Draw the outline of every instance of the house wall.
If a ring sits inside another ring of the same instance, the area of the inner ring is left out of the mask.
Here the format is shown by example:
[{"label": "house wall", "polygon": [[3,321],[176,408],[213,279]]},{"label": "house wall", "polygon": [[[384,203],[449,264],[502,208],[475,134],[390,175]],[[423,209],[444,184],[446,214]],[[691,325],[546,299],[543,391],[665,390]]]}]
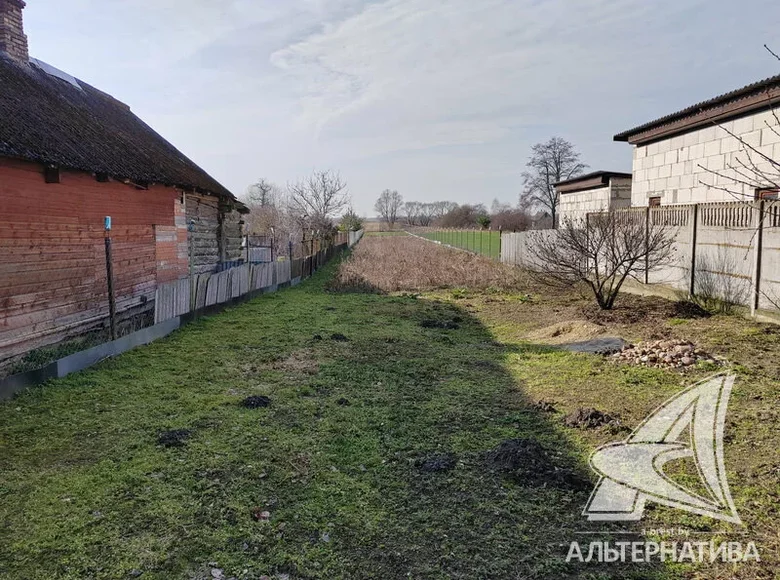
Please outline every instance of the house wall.
[{"label": "house wall", "polygon": [[0,158],[0,360],[77,335],[105,324],[108,309],[103,217],[112,216],[113,266],[118,312],[138,312],[151,309],[157,283],[176,279],[187,274],[186,245],[186,226],[181,194],[172,188],[155,185],[144,191],[118,182],[99,183],[90,173],[61,171],[61,183],[46,184],[41,165]]},{"label": "house wall", "polygon": [[243,237],[243,229],[244,220],[242,214],[234,210],[228,208],[224,208],[222,227],[223,227],[223,239],[224,255],[225,261],[238,261],[245,257],[245,251],[242,247]]},{"label": "house wall", "polygon": [[[780,128],[771,111],[766,111],[723,123],[721,127],[712,126],[692,131],[686,134],[648,144],[634,147],[633,168],[632,206],[647,206],[649,197],[660,196],[662,205],[716,202],[752,201],[755,193],[754,188],[736,183],[735,178],[740,179],[736,169],[728,169],[729,165],[739,168],[741,161],[749,165],[748,152],[736,137],[741,139],[761,153],[773,159],[780,159]],[[770,170],[772,165],[760,159],[760,154],[749,152],[760,171]],[[726,187],[737,192],[736,196],[714,187]],[[722,176],[713,175],[713,171],[720,172]],[[776,169],[770,174],[777,175]]]},{"label": "house wall", "polygon": [[612,178],[608,186],[584,191],[560,194],[559,216],[561,220],[584,220],[586,215],[590,213],[620,208],[629,207],[631,202],[631,179],[625,178]]},{"label": "house wall", "polygon": [[217,270],[220,259],[219,229],[220,225],[219,203],[216,197],[194,194],[186,194],[186,220],[192,226],[191,237],[191,249],[193,264],[193,270],[195,274],[211,273]]},{"label": "house wall", "polygon": [[219,268],[220,263],[236,261],[242,258],[243,219],[241,215],[214,197],[197,194],[186,194],[186,221],[192,223],[192,251],[194,260],[194,273],[203,274],[216,272]]}]

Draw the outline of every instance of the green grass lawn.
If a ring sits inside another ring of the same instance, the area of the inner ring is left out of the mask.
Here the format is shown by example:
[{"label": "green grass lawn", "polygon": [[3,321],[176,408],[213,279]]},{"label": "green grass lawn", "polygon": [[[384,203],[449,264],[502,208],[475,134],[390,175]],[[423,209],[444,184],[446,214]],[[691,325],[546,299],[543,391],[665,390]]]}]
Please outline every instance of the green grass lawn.
[{"label": "green grass lawn", "polygon": [[[425,297],[325,292],[326,283],[337,265],[333,263],[301,286],[266,296],[188,326],[168,338],[62,380],[32,389],[0,407],[0,577],[11,579],[108,579],[138,577],[145,579],[210,578],[212,569],[224,570],[224,578],[252,579],[286,574],[293,579],[496,578],[679,578],[678,571],[658,568],[565,564],[567,547],[587,525],[579,514],[593,486],[585,459],[596,444],[618,438],[613,432],[581,433],[563,426],[559,413],[543,413],[531,405],[541,398],[554,398],[560,412],[594,401],[633,424],[680,387],[680,377],[671,372],[616,367],[595,356],[572,355],[518,339],[501,308],[521,311],[525,302],[492,294],[471,300],[443,292]],[[540,467],[566,477],[539,478],[540,471],[500,472],[486,454],[503,440],[534,439],[546,449],[549,464]],[[160,432],[186,429],[190,435],[179,448],[158,444]],[[272,401],[268,408],[246,409],[239,403],[249,395],[267,395]],[[751,498],[763,506],[767,497],[757,494]]]},{"label": "green grass lawn", "polygon": [[428,239],[441,242],[444,244],[482,254],[494,259],[500,259],[500,254],[501,234],[499,231],[477,230],[461,230],[451,231],[441,230],[443,231],[431,232],[421,235]]}]

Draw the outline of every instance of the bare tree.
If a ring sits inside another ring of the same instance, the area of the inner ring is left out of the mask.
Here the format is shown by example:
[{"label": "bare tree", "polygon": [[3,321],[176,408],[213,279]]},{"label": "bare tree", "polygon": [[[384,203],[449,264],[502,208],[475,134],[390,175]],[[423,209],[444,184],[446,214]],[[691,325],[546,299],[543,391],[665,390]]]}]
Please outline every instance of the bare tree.
[{"label": "bare tree", "polygon": [[557,227],[557,211],[559,200],[554,184],[579,176],[588,167],[580,159],[580,155],[571,143],[559,137],[554,137],[544,143],[538,143],[532,147],[532,154],[527,165],[527,171],[523,172],[524,189],[520,196],[520,206],[540,206],[548,211],[552,217],[553,227]]},{"label": "bare tree", "polygon": [[380,195],[375,204],[374,208],[380,218],[382,218],[388,225],[392,229],[397,221],[400,208],[402,207],[403,202],[403,198],[398,191],[386,189]]},{"label": "bare tree", "polygon": [[440,218],[436,220],[437,225],[444,227],[463,228],[475,228],[478,224],[478,218],[481,216],[487,216],[488,213],[482,204],[473,205],[465,204],[456,207]]},{"label": "bare tree", "polygon": [[403,222],[408,226],[416,226],[417,210],[418,202],[405,202],[400,210]]},{"label": "bare tree", "polygon": [[440,201],[438,202],[434,202],[430,204],[431,208],[431,214],[432,220],[436,220],[440,219],[450,212],[457,208],[458,204],[454,202],[446,201]]},{"label": "bare tree", "polygon": [[277,185],[264,178],[260,178],[258,181],[250,186],[248,192],[248,199],[249,203],[262,207],[264,206],[275,205],[278,200],[280,189]]},{"label": "bare tree", "polygon": [[458,204],[453,202],[436,202],[426,203],[411,201],[403,204],[400,211],[404,221],[409,226],[430,226],[434,221],[439,220],[449,212],[458,207]]},{"label": "bare tree", "polygon": [[303,228],[319,231],[323,233],[333,230],[333,218],[349,205],[350,197],[347,190],[347,185],[337,172],[329,171],[315,171],[307,178],[292,184],[288,184],[288,208],[296,217]]},{"label": "bare tree", "polygon": [[592,214],[585,220],[564,220],[557,231],[532,232],[528,247],[529,258],[529,270],[539,280],[548,285],[568,288],[576,284],[585,283],[591,290],[600,308],[606,310],[612,309],[621,287],[627,278],[644,274],[646,268],[651,271],[671,261],[676,231],[664,226],[645,222],[642,213],[608,211],[600,214]]},{"label": "bare tree", "polygon": [[436,202],[432,203],[420,203],[418,217],[419,225],[426,227],[431,225],[437,217],[438,213],[437,207],[440,202]]},{"label": "bare tree", "polygon": [[248,233],[252,235],[267,234],[274,228],[278,231],[287,230],[283,225],[285,221],[284,210],[284,193],[280,187],[267,179],[262,178],[249,187],[247,193],[247,202],[250,212],[245,219]]}]

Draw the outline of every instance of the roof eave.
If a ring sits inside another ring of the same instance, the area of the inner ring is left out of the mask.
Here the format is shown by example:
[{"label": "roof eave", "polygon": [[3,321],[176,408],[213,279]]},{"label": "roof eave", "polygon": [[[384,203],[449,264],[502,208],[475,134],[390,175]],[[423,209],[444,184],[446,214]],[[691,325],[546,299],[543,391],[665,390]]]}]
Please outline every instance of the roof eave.
[{"label": "roof eave", "polygon": [[637,145],[649,143],[683,134],[711,125],[716,126],[720,123],[774,108],[780,104],[780,77],[776,82],[750,91],[740,90],[702,104],[699,109],[689,108],[627,131],[616,134],[612,139],[617,142],[626,142]]}]

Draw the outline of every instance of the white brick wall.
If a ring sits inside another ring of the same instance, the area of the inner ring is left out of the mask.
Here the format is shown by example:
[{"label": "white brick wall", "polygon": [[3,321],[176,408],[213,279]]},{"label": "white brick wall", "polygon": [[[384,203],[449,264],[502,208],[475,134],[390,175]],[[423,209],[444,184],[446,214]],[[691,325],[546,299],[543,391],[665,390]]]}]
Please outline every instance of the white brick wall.
[{"label": "white brick wall", "polygon": [[[718,127],[707,127],[665,140],[634,148],[633,179],[631,202],[632,206],[646,206],[650,197],[660,196],[663,205],[751,200],[754,194],[753,188],[735,183],[737,171],[729,167],[740,167],[740,162],[750,165],[745,146],[736,138],[729,134],[730,131],[769,158],[780,161],[780,126],[770,110],[725,123]],[[776,177],[779,172],[757,154],[750,151],[751,156],[761,170]],[[743,197],[737,198],[731,194],[708,186],[728,187]],[[772,183],[755,184],[767,187]],[[716,171],[723,176],[714,175]]]},{"label": "white brick wall", "polygon": [[567,220],[577,220],[584,219],[587,213],[603,211],[630,206],[632,193],[631,186],[631,179],[625,178],[611,178],[609,186],[578,192],[560,194],[559,216],[561,221]]}]

